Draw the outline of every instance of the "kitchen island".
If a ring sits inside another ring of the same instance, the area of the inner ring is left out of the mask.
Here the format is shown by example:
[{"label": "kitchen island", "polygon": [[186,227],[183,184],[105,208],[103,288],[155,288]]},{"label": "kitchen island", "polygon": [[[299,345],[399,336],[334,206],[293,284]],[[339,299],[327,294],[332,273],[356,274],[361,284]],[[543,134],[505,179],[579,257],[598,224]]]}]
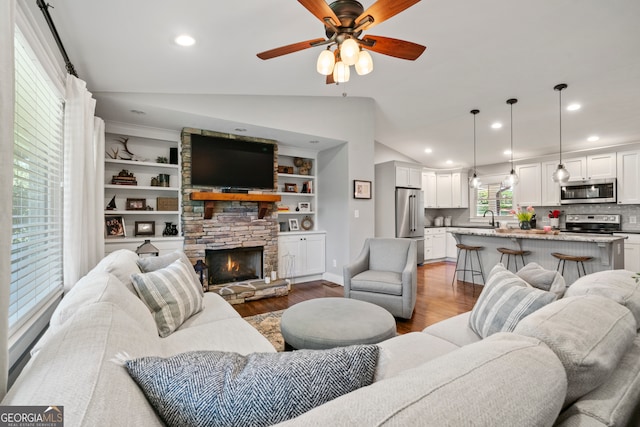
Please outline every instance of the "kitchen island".
[{"label": "kitchen island", "polygon": [[[500,260],[501,255],[496,249],[500,247],[530,251],[525,257],[526,263],[535,262],[547,269],[556,269],[559,261],[550,254],[554,252],[580,256],[591,256],[592,260],[584,262],[587,274],[599,271],[624,268],[624,237],[619,236],[585,233],[579,233],[553,232],[545,233],[540,230],[532,230],[528,232],[516,229],[497,229],[452,227],[447,230],[453,235],[457,243],[485,247],[479,253],[485,276]],[[567,262],[564,271],[564,277],[568,286],[578,278],[577,269],[574,262]],[[480,283],[482,279],[477,275],[475,283]],[[503,260],[506,267],[506,256]],[[513,271],[513,260],[510,267]],[[467,281],[471,280],[467,274]]]}]

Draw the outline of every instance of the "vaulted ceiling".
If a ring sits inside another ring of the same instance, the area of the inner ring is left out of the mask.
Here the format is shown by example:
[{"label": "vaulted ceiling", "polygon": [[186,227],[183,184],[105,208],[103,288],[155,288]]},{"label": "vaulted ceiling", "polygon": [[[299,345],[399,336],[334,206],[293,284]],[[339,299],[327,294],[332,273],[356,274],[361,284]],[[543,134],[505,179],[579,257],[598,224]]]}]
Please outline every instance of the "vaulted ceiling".
[{"label": "vaulted ceiling", "polygon": [[[367,32],[411,41],[428,46],[425,52],[415,63],[373,53],[374,71],[366,76],[352,75],[350,83],[328,86],[314,68],[321,46],[263,62],[255,56],[257,52],[300,41],[324,36],[322,24],[295,0],[247,0],[228,2],[205,0],[49,0],[50,12],[74,66],[98,100],[98,111],[106,120],[125,120],[154,126],[180,128],[189,114],[150,109],[144,117],[129,112],[124,94],[237,95],[331,97],[370,97],[376,102],[376,141],[430,167],[468,167],[473,163],[472,108],[482,110],[477,117],[478,164],[490,164],[509,160],[502,152],[510,146],[508,97],[520,100],[513,107],[514,159],[558,153],[558,93],[552,89],[558,82],[570,85],[563,93],[563,104],[581,103],[582,109],[563,112],[563,147],[568,151],[640,142],[640,2],[636,0],[526,0],[445,1],[425,0]],[[196,44],[186,49],[175,45],[173,39],[184,32],[196,38]],[[34,16],[43,22],[34,0],[29,0]],[[490,129],[493,122],[503,122],[503,129]],[[597,142],[586,141],[592,135],[600,136]],[[366,9],[373,0],[361,1]]]}]

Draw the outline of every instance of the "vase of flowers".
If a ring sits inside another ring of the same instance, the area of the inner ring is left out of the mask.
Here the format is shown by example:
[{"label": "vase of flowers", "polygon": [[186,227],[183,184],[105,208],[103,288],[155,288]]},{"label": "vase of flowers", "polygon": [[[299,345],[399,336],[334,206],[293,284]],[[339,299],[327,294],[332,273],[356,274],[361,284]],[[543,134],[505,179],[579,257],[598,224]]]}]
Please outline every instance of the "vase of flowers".
[{"label": "vase of flowers", "polygon": [[549,211],[549,220],[550,226],[554,229],[558,229],[559,227],[559,217],[561,213],[559,210],[552,210],[554,211]]},{"label": "vase of flowers", "polygon": [[531,206],[530,206],[523,210],[519,205],[516,210],[511,210],[510,213],[514,215],[518,219],[520,228],[523,230],[527,230],[531,229],[530,220],[534,217],[535,213],[535,209]]}]

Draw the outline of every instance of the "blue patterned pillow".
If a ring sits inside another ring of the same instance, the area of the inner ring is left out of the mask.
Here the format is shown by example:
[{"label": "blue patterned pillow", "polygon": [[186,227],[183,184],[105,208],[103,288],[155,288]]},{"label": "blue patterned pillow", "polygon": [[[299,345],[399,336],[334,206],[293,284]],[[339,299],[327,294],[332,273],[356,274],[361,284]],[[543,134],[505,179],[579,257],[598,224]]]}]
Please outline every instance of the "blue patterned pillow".
[{"label": "blue patterned pillow", "polygon": [[268,426],[296,417],[313,408],[373,382],[379,351],[377,345],[358,345],[327,350],[304,350],[280,353],[253,353],[246,356],[235,353],[215,351],[200,351],[184,353],[167,358],[147,357],[127,361],[125,365],[131,376],[138,384],[161,417],[168,426]]}]

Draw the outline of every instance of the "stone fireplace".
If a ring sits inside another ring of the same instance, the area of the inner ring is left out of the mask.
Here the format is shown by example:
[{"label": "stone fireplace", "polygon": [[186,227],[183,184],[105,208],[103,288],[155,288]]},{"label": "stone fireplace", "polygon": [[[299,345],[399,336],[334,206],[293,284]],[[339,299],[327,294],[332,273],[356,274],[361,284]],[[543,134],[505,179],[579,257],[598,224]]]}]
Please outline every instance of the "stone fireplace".
[{"label": "stone fireplace", "polygon": [[239,248],[214,250],[210,249],[206,249],[206,262],[209,272],[209,285],[214,285],[245,281],[263,278],[263,247],[241,247]]}]

